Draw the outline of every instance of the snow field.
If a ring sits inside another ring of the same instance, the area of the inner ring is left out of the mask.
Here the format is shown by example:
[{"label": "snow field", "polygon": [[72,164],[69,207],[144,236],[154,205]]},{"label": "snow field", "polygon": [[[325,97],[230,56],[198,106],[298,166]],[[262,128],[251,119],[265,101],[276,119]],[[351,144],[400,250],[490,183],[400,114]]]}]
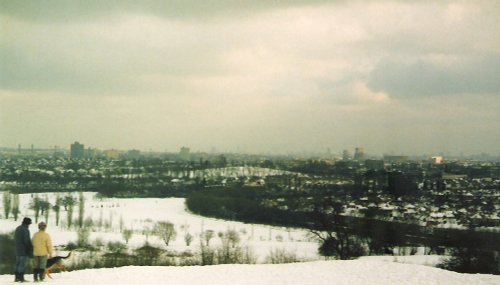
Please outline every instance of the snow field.
[{"label": "snow field", "polygon": [[[215,284],[219,285],[230,284],[284,284],[293,285],[306,284],[367,285],[432,284],[475,285],[500,285],[500,276],[475,274],[461,274],[418,264],[435,265],[443,257],[435,256],[403,256],[363,257],[357,260],[347,261],[320,261],[317,252],[318,244],[310,239],[306,231],[298,229],[289,229],[259,225],[253,225],[207,218],[194,215],[186,211],[183,199],[174,198],[164,199],[97,199],[95,193],[85,193],[85,218],[93,220],[95,231],[91,232],[90,240],[113,241],[125,242],[119,228],[134,229],[134,234],[128,244],[133,248],[143,245],[147,239],[151,244],[175,251],[198,250],[200,233],[205,230],[213,230],[216,234],[231,229],[239,232],[242,246],[250,246],[261,262],[273,249],[283,249],[294,252],[304,260],[313,260],[308,262],[275,265],[271,264],[167,267],[141,266],[133,266],[105,269],[90,269],[52,274],[54,279],[45,281],[55,285],[61,284],[86,285],[90,283],[97,285],[120,284],[124,285],[141,284]],[[62,209],[60,216],[60,227],[55,226],[55,213],[50,211],[48,222],[48,231],[51,235],[55,246],[62,246],[77,240],[76,231],[65,228],[66,214]],[[144,234],[144,230],[151,227],[156,221],[169,221],[173,223],[178,233],[177,239],[168,246],[154,236]],[[35,217],[29,205],[33,195],[20,194],[21,215],[18,221],[8,220],[0,218],[0,232],[5,233],[12,232],[24,216]],[[183,238],[183,233],[188,231],[195,237],[190,247],[186,245]],[[13,275],[0,275],[0,285],[13,283]],[[38,194],[53,203],[56,193]],[[219,244],[220,240],[215,234],[210,246]],[[73,218],[77,220],[79,207],[75,206]],[[110,224],[107,228],[96,225],[99,221]],[[36,230],[36,225],[30,225],[32,235]],[[27,280],[32,280],[32,276],[27,275]],[[73,194],[74,199],[78,199],[78,195]],[[40,216],[39,221],[46,219]],[[67,262],[70,268],[71,259]]]},{"label": "snow field", "polygon": [[[272,250],[283,250],[294,254],[302,260],[316,260],[320,258],[317,253],[318,243],[303,229],[291,229],[261,225],[248,224],[208,218],[192,214],[186,211],[183,198],[133,198],[129,199],[115,198],[98,199],[96,193],[84,192],[84,220],[91,219],[93,224],[90,236],[90,241],[98,240],[104,243],[111,241],[126,242],[120,230],[124,228],[133,230],[133,234],[128,243],[129,248],[136,248],[144,245],[146,241],[155,246],[179,252],[188,251],[195,252],[199,249],[201,232],[208,230],[214,230],[214,236],[210,242],[210,246],[217,246],[221,243],[218,233],[227,231],[228,229],[237,231],[240,238],[240,245],[244,248],[248,247],[258,258],[257,262],[262,263]],[[61,206],[59,226],[55,226],[55,213],[51,210],[49,214],[47,232],[51,235],[55,248],[77,241],[76,227],[67,230],[67,213]],[[0,219],[0,232],[11,232],[17,227],[24,216],[28,216],[34,220],[34,211],[28,206],[35,194],[20,194],[20,201],[21,214],[18,221]],[[168,246],[150,232],[157,221],[168,221],[174,224],[178,236]],[[56,195],[63,197],[68,193],[42,193],[37,196],[42,199],[47,199],[51,204],[55,203]],[[184,240],[184,235],[189,232],[193,237],[193,241],[188,247]],[[79,215],[78,204],[73,209],[73,220],[77,219]],[[32,235],[37,229],[35,223],[29,227]],[[73,198],[78,200],[80,194],[72,193]],[[40,216],[38,221],[45,221],[45,217]]]}]

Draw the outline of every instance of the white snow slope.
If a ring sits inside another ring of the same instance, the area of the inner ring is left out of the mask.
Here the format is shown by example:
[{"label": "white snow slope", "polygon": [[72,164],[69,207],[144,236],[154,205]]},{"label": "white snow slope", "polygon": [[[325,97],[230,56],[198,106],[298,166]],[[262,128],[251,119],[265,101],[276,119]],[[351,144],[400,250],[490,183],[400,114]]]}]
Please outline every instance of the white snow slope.
[{"label": "white snow slope", "polygon": [[[432,265],[438,263],[441,257],[433,256],[404,256],[374,257],[370,256],[351,261],[314,261],[299,263],[275,265],[270,264],[167,267],[134,266],[108,269],[92,269],[52,274],[53,279],[46,280],[45,284],[97,285],[102,284],[135,284],[177,284],[181,285],[200,284],[234,285],[241,284],[286,284],[290,285],[307,284],[352,285],[365,284],[369,285],[432,284],[444,284],[463,285],[500,284],[500,276],[473,274],[461,274],[418,264]],[[98,238],[104,241],[124,241],[119,229],[119,221],[123,221],[123,227],[134,229],[135,233],[129,243],[129,247],[142,246],[147,238],[141,233],[141,229],[152,226],[155,221],[167,220],[173,222],[178,232],[189,231],[196,237],[191,246],[186,246],[181,235],[167,248],[181,252],[185,250],[196,251],[200,232],[210,229],[219,232],[229,228],[239,230],[243,244],[251,247],[262,260],[273,249],[285,249],[295,253],[303,260],[317,260],[317,243],[308,239],[306,231],[298,229],[288,229],[259,225],[255,225],[205,218],[186,212],[183,199],[97,199],[94,193],[86,193],[85,216],[97,221],[102,219],[112,224],[110,230],[104,232],[96,231],[91,233],[91,240]],[[48,231],[51,235],[55,246],[64,245],[71,241],[76,241],[77,236],[74,230],[69,230],[63,226],[55,226],[54,212],[50,212]],[[29,205],[32,195],[21,194],[21,217],[28,216],[33,218],[34,214]],[[21,222],[0,218],[0,233],[12,232]],[[14,284],[14,275],[0,275],[0,284]],[[164,243],[153,236],[148,241],[156,246],[165,247]],[[53,204],[55,197],[54,193],[40,194],[41,198],[47,197]],[[65,263],[71,269],[71,262],[78,259],[78,253]],[[61,223],[65,221],[66,211],[61,213]],[[37,231],[34,224],[30,229],[32,234]],[[55,254],[66,254],[66,251],[59,252],[56,248]],[[27,279],[33,281],[33,276],[26,275]]]},{"label": "white snow slope", "polygon": [[[196,285],[203,284],[231,285],[240,284],[285,284],[289,285],[310,284],[319,285],[324,284],[333,285],[379,285],[422,284],[422,285],[439,284],[467,285],[500,284],[500,276],[472,274],[461,274],[426,266],[366,260],[354,260],[352,261],[320,261],[288,264],[270,265],[259,264],[255,265],[230,265],[171,267],[138,267],[134,266],[108,269],[93,269],[70,272],[53,273],[53,279],[44,281],[45,284],[61,285],[65,284],[78,285],[104,285],[117,284],[124,285],[149,284],[147,285],[162,284]],[[1,275],[0,284],[14,283],[12,275]],[[33,280],[32,276],[27,275],[28,280]]]}]

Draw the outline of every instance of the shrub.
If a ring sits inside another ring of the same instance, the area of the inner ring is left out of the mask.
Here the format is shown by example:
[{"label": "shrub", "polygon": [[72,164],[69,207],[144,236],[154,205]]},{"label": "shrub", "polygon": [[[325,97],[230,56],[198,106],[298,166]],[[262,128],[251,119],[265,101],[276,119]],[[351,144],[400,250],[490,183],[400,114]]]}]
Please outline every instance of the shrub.
[{"label": "shrub", "polygon": [[339,240],[333,237],[329,237],[324,239],[318,250],[320,255],[328,257],[332,256],[336,256],[340,259],[346,260],[358,257],[366,254],[366,251],[363,245],[359,239],[353,237],[349,237],[344,240]]},{"label": "shrub", "polygon": [[201,248],[200,252],[201,258],[201,265],[212,265],[216,264],[215,254],[215,250],[214,250],[208,246],[202,244],[201,242]]},{"label": "shrub", "polygon": [[107,247],[108,252],[103,255],[104,261],[104,267],[116,267],[130,265],[134,264],[131,256],[126,253],[127,247],[126,245],[120,242],[108,242]]},{"label": "shrub", "polygon": [[454,248],[450,250],[451,254],[450,258],[449,258],[437,266],[441,268],[462,273],[470,273],[493,274],[500,274],[500,252],[479,250],[472,248]]},{"label": "shrub", "polygon": [[193,236],[188,232],[187,232],[184,237],[184,240],[187,246],[191,246],[190,245],[193,239]]},{"label": "shrub", "polygon": [[84,248],[88,246],[89,244],[89,242],[90,232],[88,228],[82,228],[77,231],[77,243],[78,247]]},{"label": "shrub", "polygon": [[131,229],[123,229],[122,234],[123,238],[124,238],[126,243],[128,244],[129,241],[132,236],[133,232]]},{"label": "shrub", "polygon": [[120,242],[108,242],[107,247],[108,252],[113,253],[122,253],[126,251],[127,250],[127,246],[124,244]]},{"label": "shrub", "polygon": [[295,252],[291,252],[287,251],[284,249],[273,249],[267,257],[266,260],[267,263],[277,264],[298,262],[300,261]]},{"label": "shrub", "polygon": [[65,250],[70,251],[72,251],[78,249],[78,248],[77,244],[73,242],[69,242],[65,247]]},{"label": "shrub", "polygon": [[145,245],[135,250],[137,263],[141,265],[147,265],[151,266],[156,264],[160,256],[162,251],[160,248],[154,247],[146,243]]},{"label": "shrub", "polygon": [[2,248],[0,256],[0,274],[11,274],[14,270],[15,262],[16,264],[15,248],[14,233],[10,233],[8,234],[4,234],[0,235],[0,244]]}]

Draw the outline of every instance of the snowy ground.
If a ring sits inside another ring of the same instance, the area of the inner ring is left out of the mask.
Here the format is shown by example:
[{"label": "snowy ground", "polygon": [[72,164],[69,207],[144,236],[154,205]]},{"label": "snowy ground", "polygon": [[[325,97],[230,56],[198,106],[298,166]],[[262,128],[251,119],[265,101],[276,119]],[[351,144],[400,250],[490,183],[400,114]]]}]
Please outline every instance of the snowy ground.
[{"label": "snowy ground", "polygon": [[[301,263],[270,265],[224,265],[180,267],[127,267],[108,269],[95,269],[53,274],[53,279],[45,282],[46,284],[61,285],[70,284],[74,285],[101,284],[105,285],[114,284],[126,285],[145,284],[151,285],[158,284],[180,284],[184,285],[201,284],[233,285],[238,284],[274,284],[301,285],[305,284],[326,285],[399,285],[404,284],[408,285],[419,284],[425,285],[436,284],[469,285],[500,285],[500,276],[486,275],[461,274],[426,266],[403,264],[390,262],[359,260],[351,261],[320,261]],[[0,284],[13,283],[13,275],[1,275]],[[32,280],[32,276],[28,276],[28,280]]]},{"label": "snowy ground", "polygon": [[[124,285],[141,283],[146,284],[251,284],[347,284],[351,285],[364,284],[376,285],[415,284],[479,284],[500,284],[500,276],[459,274],[431,267],[440,261],[440,256],[400,256],[366,257],[352,261],[318,261],[317,249],[318,244],[310,239],[306,231],[298,229],[290,229],[240,223],[200,217],[187,212],[184,205],[184,199],[97,199],[94,193],[85,193],[85,218],[93,220],[94,224],[107,223],[111,226],[106,229],[95,226],[90,238],[105,241],[124,241],[119,228],[134,229],[134,234],[129,243],[129,247],[142,246],[146,240],[155,245],[167,248],[162,242],[153,236],[145,234],[144,229],[151,228],[155,221],[171,221],[179,233],[177,239],[169,245],[167,249],[179,251],[198,249],[200,232],[211,229],[217,233],[231,229],[239,231],[242,245],[251,247],[261,263],[272,249],[284,249],[290,252],[294,252],[303,260],[311,260],[309,262],[275,265],[229,265],[178,267],[126,267],[110,269],[93,269],[53,274],[54,279],[47,281],[51,284],[120,284]],[[48,231],[51,235],[56,246],[76,241],[78,235],[72,230],[66,229],[66,212],[61,211],[61,225],[56,228],[54,212],[50,213],[48,220]],[[25,216],[35,218],[28,206],[32,195],[20,195],[21,212],[20,219]],[[13,231],[21,222],[0,217],[0,232],[5,233]],[[189,232],[196,238],[190,246],[186,245],[183,238],[184,232]],[[13,275],[0,275],[0,284],[12,283]],[[40,198],[47,198],[52,204],[55,199],[55,194],[39,194]],[[74,208],[74,218],[78,218],[78,207]],[[30,228],[32,235],[37,229],[33,224]],[[217,245],[218,238],[214,237],[212,245]],[[71,269],[71,259],[67,263]],[[65,250],[56,253],[65,254]],[[38,221],[46,220],[43,216]],[[32,276],[27,277],[32,281]]]},{"label": "snowy ground", "polygon": [[[210,241],[210,245],[217,246],[220,241],[216,234],[230,229],[238,231],[241,241],[241,246],[250,248],[257,257],[259,262],[263,262],[272,250],[285,250],[290,253],[294,253],[302,260],[315,260],[319,259],[317,252],[318,244],[306,231],[299,229],[291,229],[261,225],[254,225],[208,218],[203,217],[187,212],[184,203],[184,199],[176,198],[162,199],[158,198],[136,199],[120,199],[116,198],[104,199],[98,199],[94,193],[85,193],[85,219],[92,219],[95,231],[91,233],[90,240],[113,241],[125,242],[119,228],[133,229],[134,233],[128,244],[131,248],[143,246],[146,240],[153,245],[180,252],[188,250],[193,251],[198,250],[200,242],[200,233],[207,230],[213,230],[215,234],[214,238]],[[48,227],[47,232],[52,235],[53,245],[58,246],[65,245],[69,242],[76,242],[77,236],[76,231],[66,229],[67,219],[67,213],[63,209],[60,214],[60,227],[55,227],[55,213],[51,212],[48,219]],[[155,236],[147,233],[157,221],[168,221],[173,223],[178,234],[176,239],[167,246]],[[13,231],[17,227],[24,216],[34,219],[33,211],[28,206],[33,197],[29,194],[21,194],[20,198],[21,212],[20,218],[17,222],[0,218],[0,232],[4,233]],[[55,203],[55,194],[46,193],[37,195],[43,199],[47,198],[50,203]],[[188,231],[194,238],[190,246],[187,246],[184,240],[184,236]],[[78,218],[78,205],[74,209],[73,219]],[[37,228],[34,224],[29,227],[33,235]],[[107,228],[98,226],[98,224],[111,224]],[[73,194],[74,199],[78,199],[78,194]],[[39,217],[39,221],[44,221],[45,217]]]}]

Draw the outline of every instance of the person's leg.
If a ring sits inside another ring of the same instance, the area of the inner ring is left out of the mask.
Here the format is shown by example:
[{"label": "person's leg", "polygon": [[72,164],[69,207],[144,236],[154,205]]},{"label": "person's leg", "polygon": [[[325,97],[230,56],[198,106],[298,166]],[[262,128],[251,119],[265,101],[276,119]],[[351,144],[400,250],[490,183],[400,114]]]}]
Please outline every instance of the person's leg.
[{"label": "person's leg", "polygon": [[27,256],[18,256],[16,264],[16,271],[18,274],[18,281],[23,282],[25,281],[24,276],[24,274],[29,257]]},{"label": "person's leg", "polygon": [[21,267],[20,264],[20,257],[18,256],[16,256],[15,271],[15,282],[19,282],[20,280],[19,274],[20,276],[19,268]]},{"label": "person's leg", "polygon": [[39,258],[39,264],[38,268],[39,280],[42,281],[43,281],[45,276],[44,275],[44,271],[46,267],[48,257],[46,256],[42,256],[40,257]]},{"label": "person's leg", "polygon": [[34,260],[33,265],[34,265],[33,272],[34,280],[35,282],[39,280],[39,276],[40,258],[42,257],[38,256],[34,256]]}]

